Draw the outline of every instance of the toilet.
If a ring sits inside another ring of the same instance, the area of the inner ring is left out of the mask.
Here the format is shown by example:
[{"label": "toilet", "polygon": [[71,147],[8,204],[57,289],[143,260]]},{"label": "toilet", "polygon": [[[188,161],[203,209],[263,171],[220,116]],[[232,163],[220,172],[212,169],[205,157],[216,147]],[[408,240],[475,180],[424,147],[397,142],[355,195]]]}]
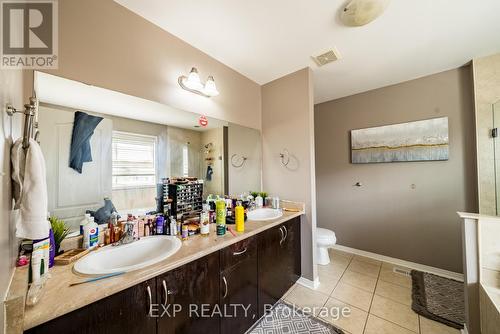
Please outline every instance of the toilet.
[{"label": "toilet", "polygon": [[336,244],[336,236],[334,232],[330,230],[322,228],[316,228],[317,258],[317,264],[322,265],[327,265],[330,263],[330,259],[328,249],[332,247]]}]

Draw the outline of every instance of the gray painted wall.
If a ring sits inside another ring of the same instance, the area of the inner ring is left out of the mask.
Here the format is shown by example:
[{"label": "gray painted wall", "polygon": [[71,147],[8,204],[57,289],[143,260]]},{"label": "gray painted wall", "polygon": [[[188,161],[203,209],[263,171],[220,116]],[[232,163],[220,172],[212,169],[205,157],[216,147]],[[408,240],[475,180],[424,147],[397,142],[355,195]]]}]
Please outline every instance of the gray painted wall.
[{"label": "gray painted wall", "polygon": [[[296,201],[305,203],[306,213],[301,220],[301,245],[302,277],[313,281],[317,275],[314,254],[314,242],[316,227],[314,147],[314,114],[312,72],[311,68],[305,68],[266,84],[262,88],[262,121],[263,165],[262,169],[263,181],[263,190],[268,192],[272,195],[279,195],[281,199]],[[290,162],[286,168],[282,165],[279,154],[286,148],[290,153]]]},{"label": "gray painted wall", "polygon": [[[460,223],[456,211],[477,212],[477,194],[476,187],[474,114],[471,73],[470,66],[461,68],[324,103],[315,106],[316,183],[317,187],[317,225],[335,231],[338,244],[418,263],[462,273],[462,257]],[[355,165],[350,163],[350,130],[438,117],[449,116],[450,161],[389,163]],[[354,187],[355,182],[361,182],[363,187]]]}]

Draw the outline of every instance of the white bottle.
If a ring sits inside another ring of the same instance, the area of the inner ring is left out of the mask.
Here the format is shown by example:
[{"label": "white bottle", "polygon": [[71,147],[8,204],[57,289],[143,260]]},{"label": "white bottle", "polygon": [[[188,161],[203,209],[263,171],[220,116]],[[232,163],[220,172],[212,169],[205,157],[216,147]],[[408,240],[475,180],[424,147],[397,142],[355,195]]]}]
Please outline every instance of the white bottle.
[{"label": "white bottle", "polygon": [[255,199],[256,207],[258,208],[262,208],[263,206],[263,199],[259,194]]},{"label": "white bottle", "polygon": [[84,218],[80,223],[80,235],[83,235],[84,233],[84,226],[88,223],[90,218],[91,218],[91,215],[88,213],[86,213]]},{"label": "white bottle", "polygon": [[83,248],[87,249],[90,248],[96,247],[98,245],[99,237],[98,228],[98,224],[94,222],[94,218],[90,216],[89,221],[89,223],[84,226]]},{"label": "white bottle", "polygon": [[203,236],[208,236],[210,232],[209,210],[209,206],[207,204],[203,204],[203,209],[200,216],[200,234]]},{"label": "white bottle", "polygon": [[173,217],[171,217],[170,220],[170,235],[172,236],[176,236],[177,234],[177,223],[175,218]]}]

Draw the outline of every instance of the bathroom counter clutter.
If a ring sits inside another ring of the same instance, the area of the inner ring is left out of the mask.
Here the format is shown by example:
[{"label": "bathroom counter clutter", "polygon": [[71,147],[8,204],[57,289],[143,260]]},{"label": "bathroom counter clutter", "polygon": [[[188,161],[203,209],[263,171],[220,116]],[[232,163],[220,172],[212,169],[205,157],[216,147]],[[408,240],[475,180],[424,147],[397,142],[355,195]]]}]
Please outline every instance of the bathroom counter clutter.
[{"label": "bathroom counter clutter", "polygon": [[[150,266],[97,282],[73,286],[69,284],[91,277],[79,275],[73,272],[73,265],[55,266],[50,271],[51,277],[46,283],[42,299],[33,307],[25,306],[23,330],[27,330],[107,297],[138,284],[196,260],[265,231],[305,214],[303,204],[286,202],[286,207],[299,208],[298,212],[284,211],[281,218],[269,221],[254,221],[248,220],[245,225],[245,232],[232,234],[228,232],[223,236],[216,236],[215,224],[211,224],[211,231],[208,237],[196,235],[183,242],[179,251],[167,259]],[[16,275],[21,274],[26,275],[27,271],[16,271]]]}]

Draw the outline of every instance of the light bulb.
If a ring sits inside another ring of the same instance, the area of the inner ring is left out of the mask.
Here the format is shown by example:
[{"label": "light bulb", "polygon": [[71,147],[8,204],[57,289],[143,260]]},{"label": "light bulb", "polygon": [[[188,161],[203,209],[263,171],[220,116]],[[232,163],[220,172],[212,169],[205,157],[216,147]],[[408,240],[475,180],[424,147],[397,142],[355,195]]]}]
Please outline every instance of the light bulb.
[{"label": "light bulb", "polygon": [[212,97],[215,96],[219,95],[213,76],[209,76],[205,84],[204,91],[205,94]]},{"label": "light bulb", "polygon": [[199,90],[203,89],[203,86],[200,79],[197,69],[193,67],[184,83],[187,88],[194,90]]}]

